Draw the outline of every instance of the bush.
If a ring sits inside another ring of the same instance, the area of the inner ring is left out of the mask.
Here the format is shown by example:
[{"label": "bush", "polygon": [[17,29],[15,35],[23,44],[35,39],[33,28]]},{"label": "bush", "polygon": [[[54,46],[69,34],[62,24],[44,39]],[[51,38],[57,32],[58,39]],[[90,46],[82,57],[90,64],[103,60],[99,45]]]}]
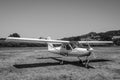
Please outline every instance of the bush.
[{"label": "bush", "polygon": [[114,39],[113,41],[115,45],[116,45],[120,46],[120,39]]}]

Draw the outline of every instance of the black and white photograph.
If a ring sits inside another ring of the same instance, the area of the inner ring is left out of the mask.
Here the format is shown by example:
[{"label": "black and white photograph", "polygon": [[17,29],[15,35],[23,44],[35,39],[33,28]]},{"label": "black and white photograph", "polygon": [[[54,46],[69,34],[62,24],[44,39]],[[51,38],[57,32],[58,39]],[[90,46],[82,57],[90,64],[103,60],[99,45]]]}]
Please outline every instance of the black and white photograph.
[{"label": "black and white photograph", "polygon": [[120,80],[120,0],[0,0],[0,80]]}]

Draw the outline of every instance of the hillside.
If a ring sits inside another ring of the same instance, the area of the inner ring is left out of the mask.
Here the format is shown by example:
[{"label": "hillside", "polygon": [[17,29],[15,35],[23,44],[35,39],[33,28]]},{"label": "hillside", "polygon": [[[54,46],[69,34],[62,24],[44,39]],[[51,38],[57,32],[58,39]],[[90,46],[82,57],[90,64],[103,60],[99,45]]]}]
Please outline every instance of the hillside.
[{"label": "hillside", "polygon": [[62,38],[62,40],[76,41],[78,41],[82,40],[80,41],[85,40],[93,40],[104,41],[108,41],[112,40],[112,37],[115,36],[120,36],[120,30],[111,30],[113,31],[102,32],[98,33],[94,32],[90,32],[90,33],[78,36],[69,37],[65,38]]}]

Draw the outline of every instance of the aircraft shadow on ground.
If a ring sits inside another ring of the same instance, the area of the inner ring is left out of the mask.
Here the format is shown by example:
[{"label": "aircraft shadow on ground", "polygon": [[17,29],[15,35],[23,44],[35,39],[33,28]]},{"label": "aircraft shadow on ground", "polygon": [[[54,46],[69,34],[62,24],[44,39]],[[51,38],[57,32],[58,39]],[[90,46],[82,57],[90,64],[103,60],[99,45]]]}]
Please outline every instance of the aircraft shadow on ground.
[{"label": "aircraft shadow on ground", "polygon": [[[57,61],[59,62],[52,62],[43,63],[39,63],[25,64],[17,64],[13,65],[14,67],[19,69],[24,68],[30,68],[39,67],[52,66],[60,65],[62,64],[58,63],[62,61],[63,61],[63,64],[61,65],[65,65],[68,64],[77,66],[86,68],[84,64],[80,63],[79,61],[68,61],[60,59],[58,59],[62,57],[48,57],[46,58],[36,58],[39,59],[52,59]],[[88,62],[92,63],[99,62],[106,62],[111,61],[113,60],[105,59],[92,59]],[[91,68],[93,69],[95,68],[89,65],[88,66],[87,68]],[[83,63],[86,61],[84,59]]]}]

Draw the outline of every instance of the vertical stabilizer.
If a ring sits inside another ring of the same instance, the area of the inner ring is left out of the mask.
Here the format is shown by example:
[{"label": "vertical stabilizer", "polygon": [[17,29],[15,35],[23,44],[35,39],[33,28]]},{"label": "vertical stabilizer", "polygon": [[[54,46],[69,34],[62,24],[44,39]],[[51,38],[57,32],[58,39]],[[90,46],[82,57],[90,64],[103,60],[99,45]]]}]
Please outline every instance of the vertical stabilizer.
[{"label": "vertical stabilizer", "polygon": [[[52,43],[48,42],[47,45],[48,43],[48,50],[52,50],[54,47]],[[51,37],[47,37],[47,40],[51,40]]]}]

